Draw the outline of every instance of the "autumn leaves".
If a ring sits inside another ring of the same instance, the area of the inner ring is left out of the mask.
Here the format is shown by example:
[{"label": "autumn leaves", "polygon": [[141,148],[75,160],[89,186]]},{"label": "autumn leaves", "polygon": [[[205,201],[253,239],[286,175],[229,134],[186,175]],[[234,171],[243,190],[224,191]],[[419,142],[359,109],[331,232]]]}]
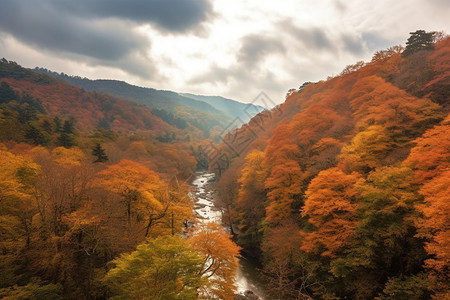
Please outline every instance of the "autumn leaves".
[{"label": "autumn leaves", "polygon": [[[388,57],[374,60],[360,68],[323,82],[310,84],[301,91],[292,94],[281,108],[284,114],[277,122],[269,140],[261,136],[243,161],[237,158],[231,165],[230,172],[239,174],[237,193],[230,215],[239,226],[238,241],[245,251],[261,257],[271,296],[286,299],[339,299],[345,297],[355,299],[402,299],[414,294],[413,299],[442,298],[448,297],[449,240],[450,211],[448,205],[450,130],[448,118],[439,98],[428,98],[400,89],[394,79],[409,75],[407,67],[415,57],[402,58],[400,51],[390,51]],[[435,52],[421,53],[428,68],[435,69],[427,78],[442,77],[443,67],[449,58],[448,38],[437,46]],[[431,87],[432,83],[409,81],[410,88],[421,85]],[[232,186],[225,172],[219,184]]]},{"label": "autumn leaves", "polygon": [[106,274],[104,281],[110,287],[115,299],[184,299],[188,300],[205,299],[233,299],[234,289],[234,282],[237,266],[236,258],[239,254],[239,249],[219,225],[212,223],[203,227],[190,239],[183,238],[179,235],[159,237],[155,239],[150,239],[136,247],[138,248],[129,254],[123,254],[112,262],[113,268]]},{"label": "autumn leaves", "polygon": [[[61,147],[50,150],[40,147],[31,147],[8,149],[1,144],[0,153],[0,219],[2,259],[1,270],[6,274],[1,283],[2,287],[16,285],[17,293],[24,293],[24,289],[31,289],[29,294],[34,295],[40,289],[53,288],[49,297],[60,297],[63,288],[68,290],[64,296],[83,299],[100,292],[121,299],[135,299],[143,297],[154,299],[193,299],[217,297],[224,299],[232,299],[234,291],[234,280],[239,249],[219,225],[212,224],[199,227],[194,236],[188,239],[182,238],[180,234],[184,220],[193,218],[192,204],[186,185],[169,184],[156,173],[138,162],[122,159],[118,163],[109,165],[93,163],[92,158],[76,147],[68,149]],[[12,290],[0,288],[0,295],[11,295]],[[16,274],[25,274],[33,280],[24,279]],[[55,287],[45,282],[58,282]]]}]

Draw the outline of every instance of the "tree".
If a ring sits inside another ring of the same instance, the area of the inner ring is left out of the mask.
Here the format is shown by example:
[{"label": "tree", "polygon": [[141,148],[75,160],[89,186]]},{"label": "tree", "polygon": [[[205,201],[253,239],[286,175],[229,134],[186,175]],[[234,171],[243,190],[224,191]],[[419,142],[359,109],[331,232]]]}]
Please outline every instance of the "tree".
[{"label": "tree", "polygon": [[300,250],[301,242],[301,237],[299,234],[299,228],[293,219],[285,219],[283,223],[276,227],[270,228],[265,232],[262,248],[264,260],[264,273],[267,284],[266,291],[273,297],[270,299],[308,299],[307,297],[299,298],[306,295],[311,285],[314,285],[314,280],[311,275],[311,267],[306,260],[306,254]]},{"label": "tree", "polygon": [[417,192],[418,187],[413,182],[414,174],[409,167],[399,166],[401,167],[382,167],[370,173],[367,178],[358,182],[355,188],[359,196],[357,214],[358,220],[352,244],[348,246],[346,253],[331,262],[331,272],[335,278],[342,280],[346,283],[340,295],[351,295],[357,299],[371,299],[385,287],[389,277],[407,281],[413,280],[413,276],[422,270],[423,261],[426,256],[423,246],[423,241],[415,236],[417,233],[414,221],[417,217],[415,206],[419,199]]},{"label": "tree", "polygon": [[49,120],[48,119],[44,119],[41,125],[41,127],[46,133],[51,134],[53,133],[53,127]]},{"label": "tree", "polygon": [[53,120],[55,125],[55,132],[59,133],[60,132],[62,128],[62,123],[60,122],[62,122],[60,118],[56,116]]},{"label": "tree", "polygon": [[198,299],[197,290],[208,282],[201,275],[204,259],[201,254],[193,250],[188,240],[184,239],[177,235],[173,236],[166,236],[151,240],[139,245],[135,251],[129,254],[123,254],[112,262],[114,266],[107,274],[104,279],[114,295],[111,299],[138,299],[173,300],[177,299],[194,300]]},{"label": "tree", "polygon": [[365,130],[360,132],[354,136],[350,144],[341,149],[340,161],[351,171],[362,171],[367,173],[371,170],[380,165],[381,158],[384,158],[392,147],[392,140],[389,136],[387,131],[383,126],[377,125],[372,125]]},{"label": "tree", "polygon": [[200,272],[203,278],[208,281],[208,285],[203,287],[200,294],[200,299],[217,299],[232,300],[234,295],[235,285],[235,277],[238,265],[237,257],[239,256],[240,247],[233,243],[231,239],[231,235],[226,233],[220,225],[215,223],[210,223],[201,227],[199,231],[195,233],[191,240],[194,249],[201,253],[204,258],[202,268]]},{"label": "tree", "polygon": [[411,36],[407,40],[405,49],[402,54],[405,57],[422,50],[432,50],[434,49],[433,42],[433,37],[435,33],[436,32],[427,32],[423,30],[418,30],[414,32],[410,32]]},{"label": "tree", "polygon": [[238,181],[240,186],[236,203],[236,209],[240,217],[239,228],[239,233],[238,237],[240,245],[244,247],[246,251],[253,253],[257,253],[262,239],[262,230],[261,222],[265,215],[264,204],[265,196],[264,181],[266,176],[266,172],[262,166],[262,163],[264,159],[264,153],[260,151],[254,150],[246,156],[246,162],[241,172],[241,176]]},{"label": "tree", "polygon": [[0,86],[0,103],[7,103],[13,100],[19,101],[19,95],[11,88],[7,82],[2,82]]},{"label": "tree", "polygon": [[355,233],[354,231],[357,224],[356,214],[357,208],[357,193],[355,189],[355,185],[361,177],[358,173],[346,174],[336,167],[320,172],[317,177],[312,180],[305,194],[306,198],[302,213],[303,217],[308,217],[308,222],[314,226],[315,230],[311,232],[302,232],[303,238],[301,249],[307,252],[319,252],[321,255],[334,257],[343,247],[348,246]]},{"label": "tree", "polygon": [[73,134],[69,134],[64,132],[62,132],[58,138],[57,141],[58,141],[58,145],[66,148],[70,148],[74,146],[76,143],[75,144],[75,139]]},{"label": "tree", "polygon": [[442,124],[426,131],[423,135],[415,140],[416,146],[412,148],[409,156],[405,162],[412,165],[411,166],[415,173],[415,179],[417,183],[424,183],[438,175],[450,167],[450,163],[448,160],[450,145],[450,115]]},{"label": "tree", "polygon": [[133,220],[143,221],[155,211],[163,211],[167,209],[161,202],[161,198],[157,199],[158,192],[163,188],[163,183],[155,172],[136,162],[124,159],[117,164],[109,166],[106,170],[99,172],[100,177],[97,181],[97,185],[117,194],[122,200],[125,209],[126,223],[130,229]]},{"label": "tree", "polygon": [[109,160],[108,156],[106,155],[105,151],[98,142],[95,147],[94,147],[92,151],[92,155],[96,157],[96,160],[93,162],[105,162]]},{"label": "tree", "polygon": [[47,145],[50,141],[50,135],[46,132],[41,131],[40,129],[33,125],[34,124],[29,123],[25,135],[26,138],[31,140],[34,145]]},{"label": "tree", "polygon": [[[74,120],[72,119],[70,120],[65,120],[63,126],[62,131],[59,137],[58,138],[58,145],[66,148],[70,148],[76,145],[75,138],[74,124]],[[55,124],[57,124],[56,117],[55,119]],[[58,124],[57,127],[58,129]]]},{"label": "tree", "polygon": [[432,179],[422,186],[419,192],[424,196],[424,204],[418,206],[419,210],[423,213],[424,219],[418,219],[417,224],[419,228],[419,232],[418,236],[426,238],[427,242],[425,248],[430,257],[425,261],[427,268],[431,270],[432,275],[437,277],[440,281],[441,285],[438,289],[438,293],[443,297],[444,294],[450,295],[449,283],[450,257],[450,226],[450,203],[449,199],[450,191],[450,169]]},{"label": "tree", "polygon": [[[415,300],[430,299],[431,292],[429,288],[430,282],[425,273],[418,273],[420,274],[407,277],[402,276],[390,278],[386,284],[386,285],[381,296],[376,298],[378,300],[389,300],[393,299],[400,300]],[[444,296],[438,299],[446,299]]]},{"label": "tree", "polygon": [[4,298],[13,294],[9,287],[19,283],[24,283],[23,265],[19,263],[23,257],[23,253],[29,250],[32,245],[32,234],[35,229],[32,224],[33,218],[37,212],[37,208],[31,198],[32,183],[39,173],[39,166],[26,158],[12,153],[8,151],[0,143],[0,250],[0,298]]},{"label": "tree", "polygon": [[24,285],[16,285],[5,288],[0,288],[0,299],[24,299],[47,300],[64,300],[62,285],[53,283],[47,284],[36,278],[32,278],[28,284]]}]

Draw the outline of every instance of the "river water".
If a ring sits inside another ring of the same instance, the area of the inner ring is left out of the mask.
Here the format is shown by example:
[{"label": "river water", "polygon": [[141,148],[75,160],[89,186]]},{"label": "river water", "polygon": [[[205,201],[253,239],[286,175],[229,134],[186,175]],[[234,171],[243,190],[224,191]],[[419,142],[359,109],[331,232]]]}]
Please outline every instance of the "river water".
[{"label": "river water", "polygon": [[[215,179],[215,174],[207,172],[197,172],[195,178],[192,183],[192,190],[190,195],[194,202],[194,211],[198,221],[206,223],[213,222],[221,224],[222,218],[222,212],[215,206],[214,201],[215,192],[211,184]],[[236,276],[236,284],[237,288],[236,293],[241,294],[249,290],[256,294],[262,300],[264,300],[264,294],[260,283],[257,278],[257,273],[254,265],[243,257],[239,261],[239,265]]]}]

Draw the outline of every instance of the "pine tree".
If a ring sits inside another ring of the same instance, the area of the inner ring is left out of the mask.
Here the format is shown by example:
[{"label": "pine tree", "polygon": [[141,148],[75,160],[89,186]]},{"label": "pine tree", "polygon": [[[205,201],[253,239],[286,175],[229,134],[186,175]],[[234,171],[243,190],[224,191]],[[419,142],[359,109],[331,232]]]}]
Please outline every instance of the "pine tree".
[{"label": "pine tree", "polygon": [[427,32],[423,30],[418,30],[414,32],[409,33],[412,35],[407,40],[405,49],[402,54],[405,57],[417,52],[421,50],[433,50],[434,48],[433,41],[433,37],[435,33],[436,32]]},{"label": "pine tree", "polygon": [[[66,148],[70,148],[76,145],[75,136],[74,123],[76,122],[72,118],[69,120],[64,121],[64,122],[60,136],[58,138],[58,142],[59,146],[62,146]],[[58,127],[56,116],[55,118],[55,123]]]},{"label": "pine tree", "polygon": [[34,145],[47,145],[50,141],[50,137],[46,132],[42,132],[40,129],[35,126],[31,124],[28,124],[28,127],[26,131],[25,136],[26,138],[31,140]]},{"label": "pine tree", "polygon": [[7,103],[13,100],[19,100],[19,97],[17,93],[10,87],[8,83],[4,82],[2,82],[0,86],[0,103]]},{"label": "pine tree", "polygon": [[56,116],[53,120],[55,124],[55,132],[60,132],[62,127],[61,120],[60,118]]},{"label": "pine tree", "polygon": [[93,162],[105,162],[109,160],[109,159],[104,150],[98,142],[94,148],[93,148],[92,152],[93,156],[95,156],[97,159]]},{"label": "pine tree", "polygon": [[58,145],[66,148],[70,148],[72,147],[76,144],[75,142],[75,138],[73,134],[69,134],[65,132],[62,132],[58,138],[57,141],[58,141]]}]

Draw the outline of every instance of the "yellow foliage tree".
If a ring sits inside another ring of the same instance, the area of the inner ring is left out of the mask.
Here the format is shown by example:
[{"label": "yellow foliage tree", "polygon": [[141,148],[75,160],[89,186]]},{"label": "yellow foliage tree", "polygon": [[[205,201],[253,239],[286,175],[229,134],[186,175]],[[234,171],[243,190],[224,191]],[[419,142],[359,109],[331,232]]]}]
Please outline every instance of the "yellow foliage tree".
[{"label": "yellow foliage tree", "polygon": [[365,130],[359,133],[352,139],[351,143],[343,148],[339,157],[342,162],[349,171],[363,171],[367,172],[381,165],[381,160],[385,157],[392,146],[392,141],[388,135],[386,129],[382,126],[378,125],[374,125],[369,127]]}]

